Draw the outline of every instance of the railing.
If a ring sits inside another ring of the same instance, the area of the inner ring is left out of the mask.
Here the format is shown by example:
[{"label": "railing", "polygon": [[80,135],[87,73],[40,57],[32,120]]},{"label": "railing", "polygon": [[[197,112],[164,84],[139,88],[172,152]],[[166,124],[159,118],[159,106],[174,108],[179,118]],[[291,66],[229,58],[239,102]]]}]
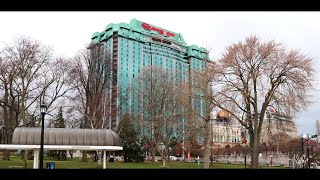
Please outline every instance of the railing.
[{"label": "railing", "polygon": [[[281,157],[275,158],[275,157],[271,159],[270,157],[259,157],[259,165],[262,166],[284,166],[289,167],[289,158],[287,157]],[[237,156],[235,159],[235,156],[229,156],[227,157],[221,156],[214,161],[221,163],[240,164],[244,164],[244,157],[242,156]],[[246,164],[249,165],[251,163],[251,159],[250,156],[247,156],[246,160]]]}]

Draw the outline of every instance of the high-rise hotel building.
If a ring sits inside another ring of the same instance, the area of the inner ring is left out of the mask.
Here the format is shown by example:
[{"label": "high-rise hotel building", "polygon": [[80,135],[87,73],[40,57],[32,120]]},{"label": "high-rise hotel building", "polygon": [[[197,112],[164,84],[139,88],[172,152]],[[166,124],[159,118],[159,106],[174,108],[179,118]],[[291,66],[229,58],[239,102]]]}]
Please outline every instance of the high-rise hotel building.
[{"label": "high-rise hotel building", "polygon": [[[114,129],[123,115],[127,112],[131,113],[143,111],[139,98],[132,93],[130,88],[131,84],[145,68],[152,66],[165,69],[173,74],[173,81],[177,82],[182,81],[188,82],[189,81],[192,70],[200,70],[206,67],[208,54],[206,49],[194,45],[188,46],[181,34],[152,25],[148,23],[132,19],[129,24],[125,23],[113,24],[108,24],[106,28],[101,32],[94,33],[91,39],[91,43],[92,51],[97,51],[97,48],[104,53],[111,52],[110,66],[109,70],[112,78],[108,84],[108,91],[106,92],[112,102],[109,108],[110,115],[107,118],[106,128]],[[128,96],[125,101],[118,95],[125,91],[129,91]],[[200,107],[200,112],[204,103],[199,102],[195,106]]]}]

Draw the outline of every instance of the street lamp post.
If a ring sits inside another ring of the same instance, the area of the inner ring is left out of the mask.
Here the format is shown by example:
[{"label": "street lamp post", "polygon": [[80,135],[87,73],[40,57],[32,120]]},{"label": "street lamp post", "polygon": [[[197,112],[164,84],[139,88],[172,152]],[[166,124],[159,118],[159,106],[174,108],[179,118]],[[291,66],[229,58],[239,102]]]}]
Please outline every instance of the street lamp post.
[{"label": "street lamp post", "polygon": [[43,158],[44,150],[43,152],[44,138],[44,118],[47,108],[48,107],[44,104],[41,104],[40,106],[40,110],[42,117],[41,135],[40,151],[40,169],[43,169]]},{"label": "street lamp post", "polygon": [[310,169],[310,163],[309,150],[309,142],[307,142],[307,159],[308,157],[307,161],[308,165],[308,169]]},{"label": "street lamp post", "polygon": [[246,161],[247,159],[246,156],[246,152],[244,155],[244,161],[245,167],[246,169],[246,163],[247,165]]},{"label": "street lamp post", "polygon": [[307,149],[306,147],[307,155],[307,168],[310,169],[310,164],[309,149],[309,140],[313,138],[317,137],[317,135],[312,135],[310,138],[308,133],[307,136],[305,133],[302,137],[302,153],[304,153],[304,142],[307,142]]},{"label": "street lamp post", "polygon": [[213,134],[212,130],[213,132],[212,127],[212,121],[210,121],[210,127],[211,139],[210,144],[211,142],[210,146],[211,144],[211,156],[210,161],[211,159],[211,164],[209,165],[213,166],[213,151],[212,153],[213,149],[213,146],[212,148],[213,144]]}]

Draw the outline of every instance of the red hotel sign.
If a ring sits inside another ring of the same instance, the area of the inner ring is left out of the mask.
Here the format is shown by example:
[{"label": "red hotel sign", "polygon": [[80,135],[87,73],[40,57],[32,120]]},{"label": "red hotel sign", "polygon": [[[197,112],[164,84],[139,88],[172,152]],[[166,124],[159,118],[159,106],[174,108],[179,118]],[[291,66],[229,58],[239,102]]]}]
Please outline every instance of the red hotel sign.
[{"label": "red hotel sign", "polygon": [[151,26],[148,24],[143,22],[142,25],[142,27],[146,30],[152,30],[158,32],[158,33],[163,35],[166,34],[168,36],[170,36],[174,37],[175,35],[173,33],[169,32],[165,32],[164,30]]}]

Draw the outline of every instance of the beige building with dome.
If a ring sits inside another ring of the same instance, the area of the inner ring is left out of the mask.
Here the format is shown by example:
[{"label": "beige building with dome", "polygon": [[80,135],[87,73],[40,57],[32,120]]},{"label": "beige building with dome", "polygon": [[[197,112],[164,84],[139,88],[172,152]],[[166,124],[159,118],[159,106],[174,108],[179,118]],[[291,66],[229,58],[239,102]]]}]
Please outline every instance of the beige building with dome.
[{"label": "beige building with dome", "polygon": [[[233,146],[237,144],[249,143],[250,137],[248,132],[236,119],[230,118],[227,114],[229,121],[227,118],[223,118],[219,117],[220,111],[216,118],[212,119],[210,123],[211,129],[211,137],[213,144],[213,148],[219,147],[223,148],[227,145]],[[260,143],[272,144],[276,145],[282,142],[286,139],[294,138],[298,136],[297,129],[295,124],[291,118],[287,116],[279,115],[273,113],[273,114],[266,116],[263,126],[261,136]]]},{"label": "beige building with dome", "polygon": [[216,120],[213,120],[210,125],[211,125],[211,129],[212,141],[213,142],[215,146],[225,147],[227,145],[233,146],[235,145],[243,142],[245,138],[244,133],[244,129],[241,124],[237,121],[231,118],[228,122]]},{"label": "beige building with dome", "polygon": [[233,146],[240,143],[240,144],[244,142],[244,140],[248,138],[248,136],[245,130],[241,124],[236,120],[232,118],[230,118],[228,113],[224,111],[219,111],[217,114],[216,118],[212,119],[210,123],[210,125],[211,133],[210,131],[213,146],[215,147],[219,147],[223,148],[228,145]]}]

